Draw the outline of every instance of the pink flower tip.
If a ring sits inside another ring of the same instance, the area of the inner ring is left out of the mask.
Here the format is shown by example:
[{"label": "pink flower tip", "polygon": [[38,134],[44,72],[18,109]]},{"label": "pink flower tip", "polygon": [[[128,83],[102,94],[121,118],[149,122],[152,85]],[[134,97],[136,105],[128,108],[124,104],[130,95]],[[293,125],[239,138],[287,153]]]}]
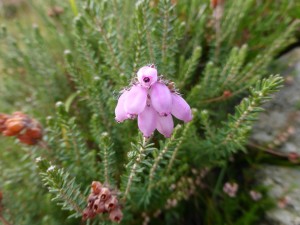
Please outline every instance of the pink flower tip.
[{"label": "pink flower tip", "polygon": [[152,87],[150,86],[156,82],[158,78],[157,77],[157,72],[156,68],[149,66],[145,66],[141,68],[140,68],[138,72],[137,73],[139,83],[144,87],[147,88]]}]

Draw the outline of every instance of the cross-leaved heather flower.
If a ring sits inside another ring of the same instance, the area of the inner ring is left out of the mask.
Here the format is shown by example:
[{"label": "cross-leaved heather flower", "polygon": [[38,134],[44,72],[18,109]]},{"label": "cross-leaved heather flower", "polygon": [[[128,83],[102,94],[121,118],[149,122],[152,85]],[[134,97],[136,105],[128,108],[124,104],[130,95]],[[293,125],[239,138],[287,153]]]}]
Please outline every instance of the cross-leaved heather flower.
[{"label": "cross-leaved heather flower", "polygon": [[139,69],[136,81],[127,89],[122,91],[115,109],[115,118],[117,122],[122,122],[127,119],[135,119],[137,116],[138,123],[138,127],[145,137],[150,137],[155,130],[156,129],[166,137],[171,137],[174,127],[172,115],[178,119],[188,123],[193,118],[191,109],[188,104],[172,86],[166,84],[168,83],[158,76],[157,69],[152,65],[149,66],[145,66]]}]

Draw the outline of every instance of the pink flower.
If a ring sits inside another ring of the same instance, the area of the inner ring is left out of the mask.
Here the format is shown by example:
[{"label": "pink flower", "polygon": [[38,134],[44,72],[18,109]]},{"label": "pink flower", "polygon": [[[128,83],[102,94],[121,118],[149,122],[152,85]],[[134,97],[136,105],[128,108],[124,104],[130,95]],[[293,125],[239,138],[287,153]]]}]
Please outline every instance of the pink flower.
[{"label": "pink flower", "polygon": [[149,105],[150,106],[146,106],[144,110],[141,114],[138,115],[138,127],[145,137],[150,137],[155,130],[156,129],[157,119],[158,115],[156,111]]},{"label": "pink flower", "polygon": [[261,193],[254,190],[251,190],[249,193],[252,199],[252,200],[257,201],[258,201],[262,198],[262,194]]},{"label": "pink flower", "polygon": [[127,112],[125,110],[125,101],[128,94],[128,92],[126,89],[121,95],[118,100],[118,103],[115,109],[115,118],[117,122],[122,122],[128,118],[127,116]]},{"label": "pink flower", "polygon": [[179,95],[174,93],[172,93],[172,109],[171,111],[173,115],[174,116],[178,119],[185,121],[183,122],[188,122],[192,120],[193,117],[192,114],[190,107],[186,101]]},{"label": "pink flower", "polygon": [[170,114],[166,116],[158,116],[157,125],[156,127],[158,131],[162,134],[167,138],[169,138],[172,134],[174,127],[174,125],[173,120],[171,115]]},{"label": "pink flower", "polygon": [[118,103],[115,109],[116,121],[121,122],[129,118],[132,119],[138,117],[138,127],[145,137],[150,137],[155,130],[156,129],[166,137],[171,137],[174,127],[172,115],[185,122],[191,121],[193,117],[191,109],[187,102],[178,94],[174,90],[170,90],[169,88],[161,78],[158,80],[156,67],[152,66],[145,66],[139,69],[137,74],[139,82],[132,85],[129,91],[125,90],[118,99]]},{"label": "pink flower", "polygon": [[143,87],[148,88],[157,81],[157,72],[156,68],[149,66],[145,66],[141,68],[140,68],[138,72],[137,71],[138,80]]},{"label": "pink flower", "polygon": [[124,104],[124,108],[128,118],[134,118],[143,111],[146,105],[147,97],[147,93],[146,89],[139,85],[133,85],[126,95]]},{"label": "pink flower", "polygon": [[172,98],[171,93],[169,89],[165,84],[158,82],[151,87],[151,91],[150,96],[153,107],[161,116],[166,116],[170,114],[171,113],[172,105]]},{"label": "pink flower", "polygon": [[237,183],[232,183],[226,182],[223,187],[223,190],[228,196],[234,198],[232,197],[236,197],[236,194],[238,190],[238,186],[239,187]]}]

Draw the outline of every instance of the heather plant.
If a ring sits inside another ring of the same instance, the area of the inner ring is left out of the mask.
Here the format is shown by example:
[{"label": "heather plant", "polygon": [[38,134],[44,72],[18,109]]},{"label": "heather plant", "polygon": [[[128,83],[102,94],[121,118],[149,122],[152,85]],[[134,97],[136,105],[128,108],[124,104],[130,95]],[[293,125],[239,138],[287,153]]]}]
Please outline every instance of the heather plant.
[{"label": "heather plant", "polygon": [[[269,74],[268,67],[274,58],[296,41],[295,34],[300,25],[296,18],[297,1],[256,1],[252,0],[220,1],[197,0],[175,1],[171,0],[107,1],[90,0],[82,1],[35,1],[25,2],[27,12],[33,16],[13,26],[13,21],[1,19],[0,45],[1,71],[0,77],[1,107],[0,170],[0,221],[5,224],[110,224],[116,222],[128,224],[256,224],[263,216],[264,211],[273,204],[263,195],[265,188],[241,183],[240,176],[252,177],[250,160],[245,160],[246,143],[252,124],[262,110],[261,106],[281,87],[283,80],[280,76]],[[40,136],[36,138],[25,133],[36,128]],[[5,136],[5,131],[18,129],[14,134],[17,138]],[[244,163],[242,169],[235,169],[238,164],[232,161],[233,157]],[[7,117],[15,117],[11,124],[7,123]],[[138,120],[138,125],[130,120]]]}]

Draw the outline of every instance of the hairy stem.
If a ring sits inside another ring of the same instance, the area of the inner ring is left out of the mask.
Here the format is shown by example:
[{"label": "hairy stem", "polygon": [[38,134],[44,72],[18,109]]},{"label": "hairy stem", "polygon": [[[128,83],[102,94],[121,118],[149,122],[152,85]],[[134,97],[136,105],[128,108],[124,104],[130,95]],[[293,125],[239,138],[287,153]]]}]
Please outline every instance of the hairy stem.
[{"label": "hairy stem", "polygon": [[159,154],[155,160],[153,166],[151,168],[149,178],[149,183],[148,190],[149,192],[152,187],[153,186],[152,183],[156,170],[160,162],[169,149],[170,146],[174,140],[178,131],[181,127],[180,125],[176,127],[172,136],[168,141],[161,152]]},{"label": "hairy stem", "polygon": [[147,140],[144,136],[143,140],[142,145],[139,150],[139,153],[135,161],[135,162],[132,167],[130,173],[127,183],[126,190],[124,196],[124,202],[125,202],[130,190],[133,179],[136,173],[137,166],[139,165],[142,159],[144,153],[144,149],[145,151],[146,147],[145,148]]},{"label": "hairy stem", "polygon": [[168,28],[169,18],[169,10],[170,9],[166,8],[164,10],[163,26],[163,30],[162,45],[162,62],[165,62],[166,58],[167,44],[167,40],[168,30],[169,26]]},{"label": "hairy stem", "polygon": [[109,181],[108,176],[108,166],[107,153],[107,149],[108,148],[104,147],[104,170],[105,178],[105,182],[106,184],[110,183],[107,181]]},{"label": "hairy stem", "polygon": [[179,149],[187,133],[187,131],[189,128],[191,124],[191,122],[187,124],[182,133],[182,135],[179,139],[176,146],[174,151],[173,152],[172,156],[167,167],[167,173],[170,172],[171,169],[173,165]]}]

